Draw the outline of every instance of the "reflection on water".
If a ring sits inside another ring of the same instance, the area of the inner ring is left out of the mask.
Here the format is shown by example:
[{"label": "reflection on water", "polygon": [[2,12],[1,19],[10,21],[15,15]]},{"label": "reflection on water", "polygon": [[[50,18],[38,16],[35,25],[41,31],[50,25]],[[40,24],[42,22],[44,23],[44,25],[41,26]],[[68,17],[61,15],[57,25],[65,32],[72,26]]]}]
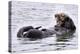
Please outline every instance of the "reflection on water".
[{"label": "reflection on water", "polygon": [[58,43],[60,41],[66,42],[67,41],[68,41],[74,37],[76,37],[74,35],[75,31],[73,31],[71,32],[66,33],[63,35],[58,35],[56,36],[57,38]]},{"label": "reflection on water", "polygon": [[[55,37],[57,38],[56,41],[57,42],[64,42],[62,43],[58,43],[57,46],[61,48],[56,48],[56,50],[64,49],[66,49],[64,48],[68,46],[73,44],[69,43],[68,44],[65,42],[71,42],[71,40],[76,36],[72,35],[75,33],[73,32],[68,32],[70,33],[60,36],[59,35]],[[60,45],[61,45],[61,46],[60,47]]]},{"label": "reflection on water", "polygon": [[[45,51],[50,50],[48,51],[53,50],[62,50],[69,49],[73,49],[77,48],[76,43],[74,43],[75,38],[74,40],[75,36],[76,35],[68,36],[63,37],[65,36],[59,36],[53,35],[52,37],[42,38],[44,39],[31,40],[29,38],[25,38],[17,39],[19,43],[13,44],[14,46],[13,52],[30,52],[34,51],[32,52],[39,51]],[[14,50],[17,49],[17,51]]]}]

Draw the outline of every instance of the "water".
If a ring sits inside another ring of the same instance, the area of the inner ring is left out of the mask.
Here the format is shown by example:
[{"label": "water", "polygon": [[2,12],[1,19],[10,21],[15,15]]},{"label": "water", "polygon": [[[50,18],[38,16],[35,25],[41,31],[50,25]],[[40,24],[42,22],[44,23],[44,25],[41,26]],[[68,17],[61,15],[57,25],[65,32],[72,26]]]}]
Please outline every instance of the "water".
[{"label": "water", "polygon": [[74,5],[70,4],[72,5],[60,4],[56,4],[50,3],[52,4],[48,3],[42,3],[26,2],[21,2],[23,1],[19,2],[13,1],[12,4],[12,9],[11,13],[12,11],[11,20],[12,20],[11,27],[12,29],[11,30],[12,36],[11,34],[12,44],[11,42],[12,46],[12,52],[29,52],[44,51],[61,50],[76,49],[77,47],[77,29],[73,36],[70,37],[72,38],[62,39],[54,34],[50,37],[45,38],[36,40],[35,41],[31,41],[27,38],[25,38],[21,39],[17,38],[17,33],[19,30],[21,28],[25,26],[30,26],[30,25],[34,27],[41,26],[43,27],[41,28],[47,28],[54,27],[55,23],[56,25],[56,19],[55,21],[54,15],[55,13],[62,12],[66,13],[71,17],[74,22],[74,23],[76,26],[77,28],[77,17],[78,19],[77,14],[77,5]]}]

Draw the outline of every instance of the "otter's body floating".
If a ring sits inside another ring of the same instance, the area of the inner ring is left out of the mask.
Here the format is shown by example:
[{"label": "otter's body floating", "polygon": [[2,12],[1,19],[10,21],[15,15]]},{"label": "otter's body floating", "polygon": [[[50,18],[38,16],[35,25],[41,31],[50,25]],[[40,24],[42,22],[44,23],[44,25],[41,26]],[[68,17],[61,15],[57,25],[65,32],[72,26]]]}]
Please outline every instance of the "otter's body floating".
[{"label": "otter's body floating", "polygon": [[59,14],[55,14],[55,18],[57,19],[56,22],[57,20],[57,25],[55,25],[54,29],[50,30],[52,29],[44,29],[40,30],[38,29],[42,27],[41,26],[34,28],[33,26],[29,26],[21,28],[18,33],[17,36],[19,38],[32,38],[39,39],[51,36],[51,35],[56,34],[58,36],[63,36],[69,34],[71,35],[75,32],[76,28],[71,18],[67,15],[63,13],[57,13]]}]

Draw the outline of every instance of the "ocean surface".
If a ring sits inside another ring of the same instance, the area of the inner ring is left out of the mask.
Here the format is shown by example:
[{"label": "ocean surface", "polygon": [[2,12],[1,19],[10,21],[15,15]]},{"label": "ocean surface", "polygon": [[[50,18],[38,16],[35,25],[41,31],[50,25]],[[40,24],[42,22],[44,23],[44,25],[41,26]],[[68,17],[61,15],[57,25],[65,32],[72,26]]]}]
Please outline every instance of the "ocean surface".
[{"label": "ocean surface", "polygon": [[45,51],[49,51],[62,50],[77,49],[77,44],[78,46],[77,41],[78,37],[77,34],[77,30],[76,28],[76,32],[73,34],[74,35],[66,39],[62,40],[63,39],[59,40],[57,39],[61,39],[57,37],[59,36],[56,37],[56,34],[54,34],[50,37],[45,38],[41,39],[38,39],[34,41],[31,41],[27,38],[20,38],[22,39],[17,38],[17,32],[18,32],[20,28],[27,26],[34,26],[32,27],[42,26],[41,30],[43,28],[47,28],[47,29],[51,27],[55,27],[54,26],[56,23],[56,19],[55,21],[54,15],[57,13],[63,12],[69,15],[74,22],[75,26],[77,27],[77,21],[78,15],[77,17],[78,13],[77,15],[78,11],[78,9],[77,5],[69,4],[61,4],[47,3],[31,2],[17,1],[13,1],[12,3],[11,10],[11,14],[12,12],[11,17],[11,36],[12,44],[11,42],[12,50],[10,51],[15,52],[34,52]]}]

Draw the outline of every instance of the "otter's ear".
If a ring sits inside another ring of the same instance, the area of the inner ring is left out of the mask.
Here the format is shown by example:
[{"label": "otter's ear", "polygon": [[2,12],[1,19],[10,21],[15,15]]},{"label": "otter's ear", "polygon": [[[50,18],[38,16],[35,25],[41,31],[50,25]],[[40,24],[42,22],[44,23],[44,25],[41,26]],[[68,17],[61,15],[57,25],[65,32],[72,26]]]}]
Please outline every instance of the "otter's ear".
[{"label": "otter's ear", "polygon": [[71,18],[68,16],[66,16],[65,19],[67,21]]},{"label": "otter's ear", "polygon": [[55,18],[56,18],[60,15],[57,14],[55,14]]}]

